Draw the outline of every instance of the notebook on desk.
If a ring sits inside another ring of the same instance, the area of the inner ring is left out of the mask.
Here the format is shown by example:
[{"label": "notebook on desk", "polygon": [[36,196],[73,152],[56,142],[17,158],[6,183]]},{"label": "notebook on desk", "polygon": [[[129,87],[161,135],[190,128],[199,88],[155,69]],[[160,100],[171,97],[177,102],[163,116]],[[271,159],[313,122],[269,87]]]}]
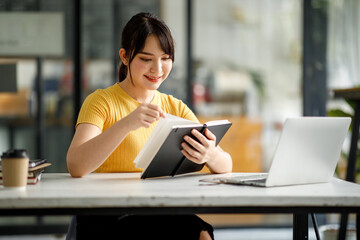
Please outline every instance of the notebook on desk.
[{"label": "notebook on desk", "polygon": [[217,181],[224,183],[245,185],[264,186],[264,187],[290,185],[317,183],[328,182],[333,177],[338,160],[339,159],[343,143],[348,131],[351,119],[346,117],[301,117],[299,118],[290,118],[285,121],[283,129],[273,158],[269,172],[265,174],[258,174],[247,176],[234,176],[221,178],[217,178]]}]

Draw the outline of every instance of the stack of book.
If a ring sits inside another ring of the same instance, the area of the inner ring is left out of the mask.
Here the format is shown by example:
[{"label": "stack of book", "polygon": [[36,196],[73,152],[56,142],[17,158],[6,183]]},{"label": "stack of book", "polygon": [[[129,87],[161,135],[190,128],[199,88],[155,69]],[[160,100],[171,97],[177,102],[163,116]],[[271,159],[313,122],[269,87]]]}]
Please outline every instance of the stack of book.
[{"label": "stack of book", "polygon": [[[51,163],[48,163],[46,159],[37,159],[35,160],[30,160],[29,162],[29,166],[27,184],[28,184],[32,185],[38,183],[36,182],[40,181],[42,172],[44,171],[46,167],[51,166]],[[2,185],[2,171],[0,167],[0,185]]]}]

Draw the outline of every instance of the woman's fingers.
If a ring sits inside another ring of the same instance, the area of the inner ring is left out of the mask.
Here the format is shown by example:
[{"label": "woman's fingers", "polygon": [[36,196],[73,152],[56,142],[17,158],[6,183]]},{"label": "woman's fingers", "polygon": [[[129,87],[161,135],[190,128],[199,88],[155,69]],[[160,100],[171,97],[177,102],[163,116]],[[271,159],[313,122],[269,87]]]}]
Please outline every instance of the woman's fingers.
[{"label": "woman's fingers", "polygon": [[187,157],[190,160],[194,162],[199,164],[204,163],[210,160],[214,150],[214,148],[216,148],[215,144],[216,140],[216,136],[209,130],[205,128],[205,136],[201,133],[195,129],[194,129],[190,132],[193,134],[194,138],[187,136],[184,137],[185,142],[182,143],[182,152],[186,158]]},{"label": "woman's fingers", "polygon": [[146,128],[150,127],[152,123],[156,122],[158,120],[162,117],[166,117],[166,113],[158,106],[153,104],[149,104],[143,103],[145,104],[142,104],[135,110],[129,115],[129,119],[133,127],[131,128],[134,130],[140,127],[146,127]]},{"label": "woman's fingers", "polygon": [[146,104],[147,106],[151,111],[148,111],[155,114],[156,114],[157,117],[166,117],[166,113],[164,112],[160,106],[152,104]]},{"label": "woman's fingers", "polygon": [[196,158],[191,155],[186,151],[183,149],[182,151],[181,149],[182,154],[188,159],[193,162],[199,164],[201,164],[201,162]]},{"label": "woman's fingers", "polygon": [[184,139],[187,143],[199,152],[203,151],[204,145],[203,147],[202,143],[199,142],[193,138],[189,136],[185,136]]}]

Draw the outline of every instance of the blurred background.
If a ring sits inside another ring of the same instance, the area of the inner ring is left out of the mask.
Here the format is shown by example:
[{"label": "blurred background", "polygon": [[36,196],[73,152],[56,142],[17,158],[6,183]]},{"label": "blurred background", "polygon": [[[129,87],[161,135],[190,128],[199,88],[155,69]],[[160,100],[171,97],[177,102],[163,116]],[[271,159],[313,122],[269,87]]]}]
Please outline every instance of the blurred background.
[{"label": "blurred background", "polygon": [[[289,117],[308,116],[325,116],[335,112],[352,115],[354,110],[345,100],[333,98],[333,89],[354,88],[360,84],[360,29],[358,25],[360,18],[360,3],[356,0],[147,0],[0,0],[0,153],[14,147],[27,149],[31,158],[46,158],[53,164],[45,172],[66,172],[66,154],[74,132],[74,126],[81,103],[88,94],[99,88],[105,88],[117,82],[118,51],[121,47],[121,31],[126,22],[135,14],[142,11],[155,13],[165,21],[172,31],[175,41],[175,62],[171,74],[161,87],[161,91],[183,100],[197,115],[201,122],[217,119],[227,119],[234,123],[231,130],[223,139],[220,146],[231,154],[234,162],[234,172],[259,172],[268,171],[284,120]],[[67,228],[69,217],[55,217],[15,218],[0,218],[0,235],[24,234],[28,231],[41,234],[48,233],[64,234]],[[263,227],[270,228],[282,228],[291,227],[292,215],[203,215],[218,229]],[[350,137],[344,143],[344,157],[340,159],[337,174],[344,179],[346,168],[346,157],[350,143]],[[337,223],[340,218],[336,215],[317,216],[321,224]]]}]

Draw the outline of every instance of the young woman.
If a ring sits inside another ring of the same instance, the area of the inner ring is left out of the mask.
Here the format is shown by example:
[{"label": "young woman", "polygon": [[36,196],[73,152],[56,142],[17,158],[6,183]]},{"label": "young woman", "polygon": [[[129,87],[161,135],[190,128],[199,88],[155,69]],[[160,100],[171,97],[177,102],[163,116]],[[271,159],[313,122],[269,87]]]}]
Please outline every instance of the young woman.
[{"label": "young woman", "polygon": [[[174,59],[174,45],[170,30],[162,20],[150,13],[139,13],[131,18],[122,32],[122,47],[118,53],[122,62],[119,71],[119,82],[104,90],[98,90],[88,96],[83,104],[78,117],[75,134],[67,154],[67,164],[70,174],[74,177],[81,177],[92,172],[139,172],[142,170],[135,168],[133,161],[151,133],[155,126],[157,121],[167,113],[195,121],[198,121],[192,111],[181,101],[171,96],[158,92],[157,89],[170,73]],[[205,163],[212,173],[223,173],[232,171],[232,160],[229,154],[225,152],[219,147],[215,145],[215,137],[209,130],[205,131],[205,136],[194,129],[193,134],[199,141],[186,136],[182,145],[182,153],[190,160],[196,163]],[[162,227],[170,229],[174,226],[185,224],[182,228],[189,229],[195,228],[195,238],[186,237],[185,239],[209,239],[212,234],[212,227],[195,216],[167,216],[159,217],[151,216],[162,223]],[[132,216],[113,219],[111,223],[107,220],[102,229],[95,230],[102,233],[112,231],[108,226],[126,224],[130,224],[132,217],[137,219],[133,221],[140,222],[147,217]],[[100,222],[89,217],[78,217],[78,233],[80,238],[86,229],[99,228],[96,224]],[[172,221],[176,221],[171,226],[165,225]],[[85,225],[91,225],[94,220],[96,225],[90,227]],[[123,236],[124,232],[118,231],[119,235]]]}]

